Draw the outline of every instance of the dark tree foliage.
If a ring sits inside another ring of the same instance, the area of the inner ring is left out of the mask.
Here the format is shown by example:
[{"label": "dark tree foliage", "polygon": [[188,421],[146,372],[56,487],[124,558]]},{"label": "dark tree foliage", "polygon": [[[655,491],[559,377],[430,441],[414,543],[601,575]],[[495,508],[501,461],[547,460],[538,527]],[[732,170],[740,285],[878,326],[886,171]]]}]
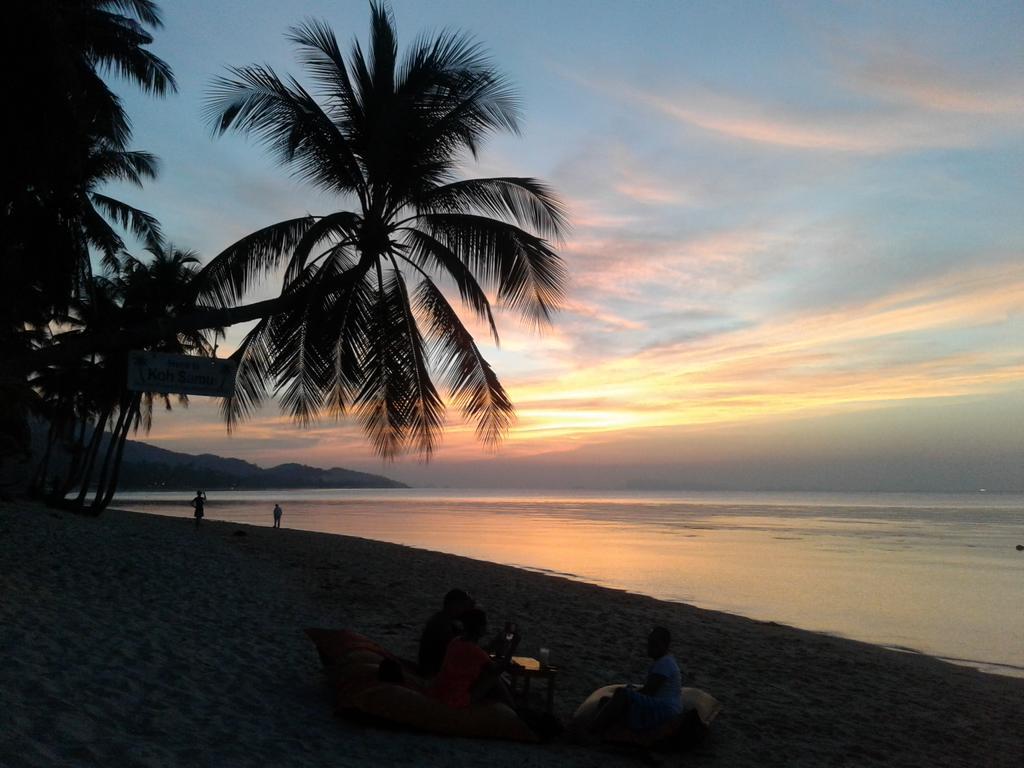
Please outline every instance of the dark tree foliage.
[{"label": "dark tree foliage", "polygon": [[110,220],[145,238],[153,247],[160,244],[160,229],[152,216],[99,193],[98,186],[113,180],[140,183],[156,174],[156,159],[147,153],[129,150],[130,122],[118,97],[109,89],[103,75],[117,75],[158,96],[175,89],[170,67],[145,48],[153,41],[147,29],[161,26],[156,6],[147,0],[17,0],[4,6],[5,62],[8,143],[0,192],[3,220],[4,268],[6,279],[2,309],[8,319],[42,323],[66,306],[92,272],[88,248],[95,248],[111,263],[125,247]]},{"label": "dark tree foliage", "polygon": [[[456,32],[418,38],[400,57],[393,20],[385,7],[373,4],[369,45],[355,43],[346,57],[328,26],[312,20],[289,31],[309,78],[308,86],[258,65],[233,69],[214,83],[206,105],[215,134],[238,131],[259,140],[295,176],[338,198],[339,210],[271,224],[233,244],[201,268],[193,255],[166,247],[155,218],[102,193],[106,181],[142,182],[156,175],[155,157],[129,148],[131,122],[103,78],[116,75],[158,96],[175,88],[170,68],[147,49],[161,18],[150,0],[40,0],[13,3],[8,32],[8,95],[15,103],[17,152],[2,183],[2,256],[8,279],[0,287],[0,345],[16,364],[0,374],[0,388],[18,419],[31,408],[49,420],[49,442],[35,475],[36,487],[61,504],[70,492],[82,508],[90,488],[98,488],[92,511],[103,509],[116,487],[121,452],[130,430],[149,426],[154,397],[126,391],[124,371],[129,348],[212,354],[212,340],[227,325],[257,320],[233,356],[239,364],[235,396],[222,404],[229,430],[272,395],[302,425],[324,414],[354,414],[379,454],[390,459],[408,448],[430,456],[445,424],[445,401],[453,401],[487,445],[498,442],[513,420],[514,407],[451,297],[458,297],[461,311],[498,340],[493,306],[509,308],[536,324],[547,323],[563,297],[566,269],[553,247],[568,227],[562,205],[545,183],[526,177],[460,178],[458,171],[494,132],[520,129],[516,94],[474,41]],[[251,289],[269,275],[284,276],[279,296],[246,304]],[[152,258],[144,263],[128,255],[119,231],[129,231],[148,245]],[[62,473],[51,472],[50,456],[61,445],[72,457]]]},{"label": "dark tree foliage", "polygon": [[[158,10],[150,0],[13,0],[5,5],[2,46],[7,151],[0,183],[0,266],[4,278],[0,283],[0,351],[5,360],[18,360],[48,340],[52,327],[65,321],[73,303],[94,289],[92,256],[95,252],[109,268],[117,269],[126,247],[114,225],[130,231],[152,247],[159,248],[163,239],[155,217],[101,193],[102,185],[113,180],[139,184],[155,175],[157,162],[151,154],[130,150],[131,124],[121,102],[103,78],[114,75],[158,96],[175,89],[169,66],[146,48],[153,41],[149,30],[161,26]],[[13,365],[0,372],[0,387],[8,394],[0,405],[0,421],[24,426],[29,409],[38,406],[37,393],[27,386],[28,371]]]},{"label": "dark tree foliage", "polygon": [[[116,488],[125,443],[131,431],[150,430],[155,404],[161,403],[167,411],[173,406],[170,395],[134,392],[126,388],[127,350],[97,357],[69,366],[49,366],[30,381],[42,400],[39,410],[49,417],[47,447],[34,478],[35,490],[53,502],[98,513],[108,505]],[[85,327],[111,334],[148,320],[168,320],[194,306],[199,259],[195,254],[169,246],[151,250],[145,261],[129,256],[106,275],[92,278],[91,289],[72,302],[65,320],[70,332]],[[148,346],[152,351],[211,356],[216,332],[171,330]],[[70,455],[70,463],[54,474],[50,472],[49,457],[63,446]],[[96,491],[91,504],[85,501],[90,490]],[[177,396],[180,405],[188,405],[186,396]],[[63,501],[69,493],[76,494],[75,500]]]}]

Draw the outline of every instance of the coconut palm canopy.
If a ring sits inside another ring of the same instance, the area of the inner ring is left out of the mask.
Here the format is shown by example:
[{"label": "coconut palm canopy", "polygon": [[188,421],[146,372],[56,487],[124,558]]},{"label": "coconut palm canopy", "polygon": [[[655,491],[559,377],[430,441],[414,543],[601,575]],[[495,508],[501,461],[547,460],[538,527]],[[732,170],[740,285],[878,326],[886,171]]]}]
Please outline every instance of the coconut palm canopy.
[{"label": "coconut palm canopy", "polygon": [[279,222],[245,237],[212,260],[200,275],[201,301],[216,308],[237,306],[251,287],[270,272],[284,270],[279,311],[258,322],[233,355],[239,364],[236,394],[223,408],[229,427],[252,412],[274,391],[297,422],[308,423],[322,413],[355,413],[379,455],[390,458],[409,448],[429,457],[444,425],[445,401],[437,379],[488,445],[500,439],[513,418],[513,404],[447,294],[457,294],[462,306],[498,337],[492,305],[510,307],[532,322],[545,323],[563,296],[565,269],[553,247],[568,227],[563,207],[551,190],[537,179],[512,177],[459,179],[456,171],[494,131],[518,131],[520,109],[514,92],[474,41],[456,32],[416,40],[400,59],[394,22],[385,8],[373,5],[369,48],[356,42],[346,58],[329,27],[313,20],[289,30],[309,78],[309,86],[259,65],[235,68],[214,83],[207,106],[216,134],[238,131],[258,138],[293,175],[337,196],[346,209]]}]

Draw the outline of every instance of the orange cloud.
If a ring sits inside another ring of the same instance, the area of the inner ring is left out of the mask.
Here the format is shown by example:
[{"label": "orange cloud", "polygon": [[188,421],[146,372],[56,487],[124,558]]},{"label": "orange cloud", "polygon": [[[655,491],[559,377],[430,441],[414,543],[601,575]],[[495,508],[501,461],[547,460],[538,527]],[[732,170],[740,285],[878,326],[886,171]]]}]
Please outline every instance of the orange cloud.
[{"label": "orange cloud", "polygon": [[679,122],[730,138],[761,144],[804,150],[821,150],[865,154],[878,154],[908,149],[972,146],[978,143],[977,128],[972,122],[964,120],[948,120],[940,122],[901,112],[886,113],[859,111],[843,114],[770,114],[765,107],[737,102],[689,106],[694,101],[685,97],[671,99],[637,90],[626,93],[629,97]]},{"label": "orange cloud", "polygon": [[549,449],[570,437],[643,428],[733,422],[797,412],[832,410],[863,404],[922,398],[951,397],[999,390],[1024,380],[1024,354],[1014,345],[989,347],[970,353],[935,354],[924,360],[895,361],[878,356],[887,341],[1016,321],[1024,316],[1024,268],[990,271],[938,280],[853,307],[794,315],[750,328],[652,349],[581,370],[569,371],[557,380],[525,382],[511,389],[520,410],[520,424],[511,439]]},{"label": "orange cloud", "polygon": [[[539,336],[509,334],[512,347],[530,347],[531,366],[542,359],[544,374],[498,368],[518,409],[518,420],[500,453],[507,458],[568,451],[590,440],[654,428],[740,424],[793,415],[835,413],[900,401],[955,397],[1003,391],[1024,382],[1024,354],[1007,329],[970,351],[932,349],[921,359],[908,359],[905,352],[915,340],[930,345],[952,333],[969,333],[972,329],[1024,327],[1024,266],[1004,266],[938,278],[860,304],[788,314],[755,326],[662,345],[584,367],[572,351],[573,338],[564,333]],[[300,431],[288,417],[269,410],[241,428],[233,441],[226,441],[212,403],[198,401],[189,412],[158,420],[152,438],[169,447],[195,451],[196,444],[222,444],[221,452],[232,453],[231,444],[247,446],[246,456],[320,463],[373,466],[376,461],[357,425],[348,420],[325,422]],[[446,460],[475,459],[482,453],[471,426],[452,410],[440,455]],[[585,304],[570,309],[585,314]]]}]

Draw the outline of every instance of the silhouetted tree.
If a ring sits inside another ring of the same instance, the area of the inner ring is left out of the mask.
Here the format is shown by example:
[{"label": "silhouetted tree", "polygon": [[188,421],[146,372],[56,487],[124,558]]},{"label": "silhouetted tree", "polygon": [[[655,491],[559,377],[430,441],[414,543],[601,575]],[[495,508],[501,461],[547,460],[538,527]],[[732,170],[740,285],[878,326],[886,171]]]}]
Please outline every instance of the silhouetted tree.
[{"label": "silhouetted tree", "polygon": [[514,406],[437,280],[454,287],[466,307],[498,337],[488,293],[534,322],[545,322],[562,296],[565,271],[550,243],[567,228],[563,208],[553,193],[536,179],[515,177],[458,179],[457,169],[494,131],[518,131],[520,113],[514,92],[473,41],[455,32],[417,40],[400,60],[394,23],[385,7],[373,4],[369,48],[356,43],[346,60],[328,26],[312,20],[289,31],[312,81],[312,90],[259,64],[235,69],[215,83],[207,107],[217,134],[234,130],[257,137],[297,177],[354,205],[351,210],[278,222],[240,240],[204,267],[202,299],[219,308],[236,307],[256,279],[283,268],[282,294],[233,354],[239,365],[236,394],[223,408],[229,426],[250,413],[274,390],[286,411],[303,424],[325,411],[336,415],[353,410],[379,455],[390,458],[409,446],[429,456],[443,426],[444,401],[433,379],[437,374],[485,444],[497,441],[509,425]]},{"label": "silhouetted tree", "polygon": [[[153,41],[149,31],[162,25],[156,5],[148,0],[14,0],[4,5],[2,43],[6,147],[4,171],[0,176],[0,263],[5,280],[0,281],[0,356],[9,363],[0,376],[5,396],[0,407],[0,419],[19,427],[19,434],[26,437],[28,410],[40,405],[28,383],[28,373],[44,369],[26,362],[32,351],[47,343],[51,325],[65,322],[71,302],[93,288],[91,252],[93,248],[113,267],[125,245],[110,221],[131,231],[153,247],[161,245],[160,228],[152,216],[100,192],[102,185],[110,181],[140,182],[155,175],[156,161],[149,153],[129,151],[130,123],[119,98],[109,88],[102,77],[111,72],[158,96],[175,88],[169,66],[145,48]],[[69,356],[61,365],[75,367],[76,356]]]},{"label": "silhouetted tree", "polygon": [[156,5],[148,0],[16,0],[4,7],[8,118],[5,122],[8,146],[0,188],[0,206],[4,220],[2,238],[5,273],[18,288],[5,288],[3,309],[9,320],[42,323],[50,319],[46,312],[61,311],[90,273],[89,246],[97,247],[109,261],[124,245],[104,217],[124,225],[153,245],[159,245],[159,229],[152,216],[99,193],[97,187],[110,180],[138,182],[155,174],[155,159],[147,153],[129,151],[130,123],[119,98],[109,88],[101,75],[111,72],[158,96],[174,89],[174,78],[167,64],[146,49],[153,39],[147,30],[162,25]]},{"label": "silhouetted tree", "polygon": [[[519,131],[519,108],[514,92],[475,43],[456,32],[420,39],[399,59],[394,23],[385,7],[373,5],[369,48],[356,43],[346,59],[331,29],[313,20],[289,31],[313,82],[312,90],[261,65],[233,69],[213,86],[207,108],[216,133],[238,131],[259,138],[296,176],[338,197],[351,208],[278,222],[243,238],[209,262],[190,282],[190,303],[168,307],[161,321],[148,315],[118,329],[64,334],[39,350],[31,365],[38,369],[70,359],[112,361],[131,347],[159,348],[169,328],[181,335],[256,320],[233,356],[239,364],[235,396],[222,405],[229,429],[254,411],[273,392],[297,422],[307,423],[322,413],[355,413],[379,454],[389,458],[410,447],[429,457],[444,425],[444,388],[487,444],[498,441],[515,413],[507,394],[445,291],[457,293],[464,307],[498,339],[491,303],[515,310],[532,323],[545,324],[563,296],[566,269],[552,246],[567,230],[564,209],[552,191],[537,179],[520,177],[459,179],[458,170],[495,131]],[[284,274],[279,296],[245,304],[251,286],[270,274]],[[105,416],[130,412],[133,406],[117,404]],[[112,425],[115,436],[125,432],[124,421]]]},{"label": "silhouetted tree", "polygon": [[[70,461],[64,473],[52,487],[51,502],[85,510],[88,491],[96,490],[88,511],[97,514],[108,505],[116,489],[125,444],[131,431],[150,430],[155,401],[161,401],[166,409],[171,410],[171,397],[165,394],[143,393],[127,390],[127,349],[85,360],[70,368],[49,367],[31,382],[45,404],[50,423],[51,448],[42,456],[44,464],[53,445],[60,443],[70,447]],[[168,246],[150,251],[151,258],[145,261],[126,255],[107,276],[93,278],[93,287],[73,303],[66,322],[67,334],[86,330],[112,334],[146,320],[165,320],[194,306],[199,258],[193,253]],[[181,333],[172,330],[146,347],[153,351],[211,356],[216,331],[189,331]],[[47,469],[42,465],[37,473],[37,487],[47,486]],[[75,500],[64,503],[64,497],[78,489]],[[176,396],[180,404],[187,405],[187,396]]]}]

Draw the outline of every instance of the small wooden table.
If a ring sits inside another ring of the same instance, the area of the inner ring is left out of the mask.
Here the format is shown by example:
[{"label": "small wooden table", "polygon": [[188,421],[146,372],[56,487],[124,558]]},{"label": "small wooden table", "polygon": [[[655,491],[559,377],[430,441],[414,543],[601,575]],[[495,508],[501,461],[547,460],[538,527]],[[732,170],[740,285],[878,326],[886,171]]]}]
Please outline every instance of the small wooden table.
[{"label": "small wooden table", "polygon": [[[553,699],[558,668],[550,665],[542,665],[539,660],[529,657],[513,656],[507,671],[510,677],[511,691],[514,698],[518,696],[525,705],[528,701],[532,679],[538,679],[545,680],[547,685],[546,694],[546,711],[551,714],[553,707]],[[522,690],[519,694],[519,680],[522,680]]]}]

